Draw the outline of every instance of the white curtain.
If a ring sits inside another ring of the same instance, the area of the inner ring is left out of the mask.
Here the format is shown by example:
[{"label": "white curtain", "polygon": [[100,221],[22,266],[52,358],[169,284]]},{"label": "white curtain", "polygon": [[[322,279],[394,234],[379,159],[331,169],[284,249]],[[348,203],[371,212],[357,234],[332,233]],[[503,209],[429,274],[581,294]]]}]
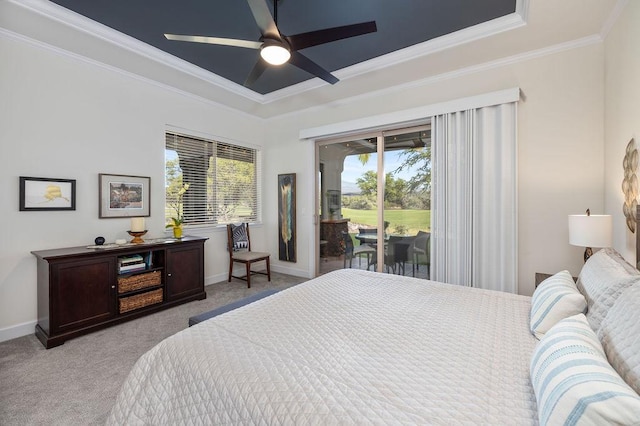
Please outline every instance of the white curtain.
[{"label": "white curtain", "polygon": [[516,101],[504,104],[439,115],[432,120],[432,244],[431,279],[455,284],[517,293],[517,133],[516,124],[517,106]]}]

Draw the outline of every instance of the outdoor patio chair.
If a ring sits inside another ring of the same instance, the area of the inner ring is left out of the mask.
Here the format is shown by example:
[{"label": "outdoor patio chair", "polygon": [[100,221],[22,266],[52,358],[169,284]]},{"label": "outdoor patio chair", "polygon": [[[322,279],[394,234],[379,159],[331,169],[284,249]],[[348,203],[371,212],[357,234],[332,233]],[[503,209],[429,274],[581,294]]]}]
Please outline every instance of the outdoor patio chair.
[{"label": "outdoor patio chair", "polygon": [[346,268],[347,260],[349,261],[349,268],[353,267],[352,266],[352,262],[353,258],[357,256],[359,259],[359,266],[361,266],[362,254],[366,255],[367,261],[367,271],[372,263],[372,255],[375,256],[376,250],[368,244],[362,244],[355,246],[352,239],[350,234],[345,231],[341,231],[342,238],[344,243],[344,263],[343,267]]}]

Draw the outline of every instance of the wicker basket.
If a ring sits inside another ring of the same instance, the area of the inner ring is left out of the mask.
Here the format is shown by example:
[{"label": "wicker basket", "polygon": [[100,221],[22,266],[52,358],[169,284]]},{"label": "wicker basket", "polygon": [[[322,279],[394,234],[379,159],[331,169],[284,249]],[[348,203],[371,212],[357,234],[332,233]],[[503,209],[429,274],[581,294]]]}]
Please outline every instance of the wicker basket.
[{"label": "wicker basket", "polygon": [[149,287],[156,286],[161,284],[161,272],[159,271],[152,272],[141,274],[123,277],[118,277],[118,293],[123,293],[137,290]]},{"label": "wicker basket", "polygon": [[163,289],[158,289],[151,291],[147,292],[128,297],[124,297],[119,299],[119,312],[122,313],[128,312],[136,309],[163,302]]}]

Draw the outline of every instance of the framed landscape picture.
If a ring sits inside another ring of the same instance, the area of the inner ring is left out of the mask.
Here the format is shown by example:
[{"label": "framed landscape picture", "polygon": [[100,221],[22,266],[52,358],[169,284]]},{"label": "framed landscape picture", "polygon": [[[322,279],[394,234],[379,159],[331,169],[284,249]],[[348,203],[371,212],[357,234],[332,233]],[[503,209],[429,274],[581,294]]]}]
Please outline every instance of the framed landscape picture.
[{"label": "framed landscape picture", "polygon": [[68,179],[45,178],[37,177],[19,177],[19,211],[76,210],[76,181]]},{"label": "framed landscape picture", "polygon": [[107,174],[99,174],[99,218],[141,217],[150,216],[150,177]]}]

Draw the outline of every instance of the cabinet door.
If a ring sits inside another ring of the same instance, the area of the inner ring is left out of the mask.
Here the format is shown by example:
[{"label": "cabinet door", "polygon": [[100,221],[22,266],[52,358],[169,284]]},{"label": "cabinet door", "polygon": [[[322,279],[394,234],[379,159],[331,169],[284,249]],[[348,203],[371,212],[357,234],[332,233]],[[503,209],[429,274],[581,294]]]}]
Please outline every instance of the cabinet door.
[{"label": "cabinet door", "polygon": [[167,300],[175,300],[184,297],[204,292],[204,248],[201,243],[196,245],[187,245],[183,247],[174,247],[167,249],[166,256],[166,272],[167,274],[166,287]]},{"label": "cabinet door", "polygon": [[58,263],[51,266],[50,300],[51,306],[51,330],[53,334],[77,329],[104,321],[114,316],[116,307],[114,281],[115,268],[115,260],[111,257],[90,260]]}]

